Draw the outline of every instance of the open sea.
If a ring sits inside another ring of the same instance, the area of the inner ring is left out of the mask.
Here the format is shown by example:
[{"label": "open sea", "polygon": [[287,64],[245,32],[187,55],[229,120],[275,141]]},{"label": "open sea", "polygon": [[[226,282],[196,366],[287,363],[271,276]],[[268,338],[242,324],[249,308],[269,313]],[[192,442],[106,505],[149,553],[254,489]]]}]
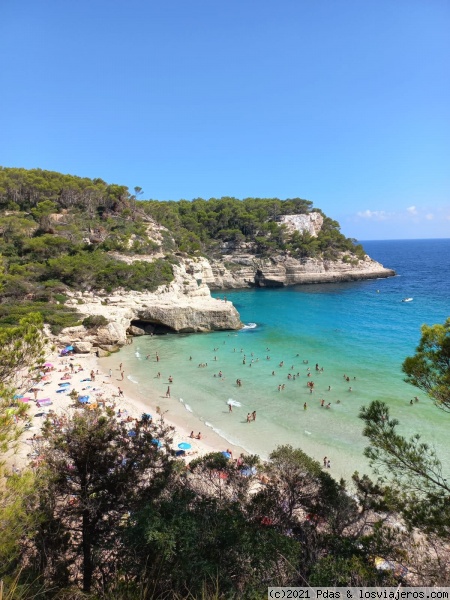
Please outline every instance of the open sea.
[{"label": "open sea", "polygon": [[[331,459],[331,475],[349,478],[356,469],[361,473],[370,471],[362,450],[368,444],[362,435],[363,423],[358,417],[359,409],[376,399],[387,403],[393,416],[400,421],[399,431],[408,437],[418,432],[424,441],[435,447],[446,471],[450,476],[450,416],[436,408],[423,393],[404,382],[401,365],[406,356],[413,354],[419,340],[421,324],[443,323],[450,314],[450,239],[430,240],[368,241],[362,243],[368,255],[397,272],[397,277],[346,283],[306,285],[288,288],[228,291],[212,295],[233,301],[247,327],[240,331],[203,334],[173,334],[135,338],[134,343],[102,362],[103,368],[116,367],[122,361],[134,395],[144,400],[156,391],[161,409],[176,422],[207,437],[211,428],[224,438],[224,450],[228,441],[266,458],[277,445],[287,444],[300,448],[321,462],[325,455]],[[164,397],[170,374],[173,378],[170,400]],[[255,411],[255,422],[246,423],[247,414]],[[314,381],[314,392],[309,393],[308,381]],[[408,403],[415,396],[419,396],[419,403]],[[236,385],[236,379],[243,381],[241,388]],[[321,399],[330,409],[321,407]],[[414,298],[409,302],[401,302],[405,298]]]}]

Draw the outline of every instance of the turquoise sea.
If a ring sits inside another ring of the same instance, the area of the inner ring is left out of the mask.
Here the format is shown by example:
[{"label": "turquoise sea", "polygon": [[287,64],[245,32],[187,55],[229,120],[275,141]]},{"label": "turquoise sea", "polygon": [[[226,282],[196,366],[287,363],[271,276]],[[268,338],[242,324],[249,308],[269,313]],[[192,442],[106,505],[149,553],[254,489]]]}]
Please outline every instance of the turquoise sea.
[{"label": "turquoise sea", "polygon": [[[408,436],[419,432],[424,440],[435,447],[447,471],[450,475],[449,416],[434,407],[424,394],[404,382],[401,367],[403,359],[415,351],[422,324],[443,323],[450,314],[450,240],[363,241],[366,252],[385,266],[395,269],[398,277],[347,283],[308,285],[289,288],[226,291],[226,297],[235,304],[246,327],[238,332],[160,336],[135,338],[134,343],[102,362],[105,369],[123,363],[133,394],[145,400],[151,389],[158,392],[160,406],[174,421],[207,437],[210,428],[224,437],[224,447],[230,442],[265,457],[279,444],[291,444],[302,449],[321,462],[325,455],[330,458],[334,475],[348,477],[356,470],[367,471],[367,463],[362,453],[366,443],[362,435],[363,424],[358,417],[359,408],[376,399],[386,402],[401,425],[399,431]],[[164,398],[170,374],[173,378],[170,399]],[[256,411],[256,421],[247,423],[247,413]],[[421,401],[411,406],[408,401],[417,394]],[[307,386],[308,380],[315,382],[312,394]],[[414,298],[411,302],[401,302],[406,297]],[[242,379],[242,387],[236,385],[236,379]],[[232,400],[232,413],[226,404]],[[224,292],[213,295],[223,299]],[[284,384],[285,389],[278,392],[278,386]],[[321,399],[329,408],[321,407]]]}]

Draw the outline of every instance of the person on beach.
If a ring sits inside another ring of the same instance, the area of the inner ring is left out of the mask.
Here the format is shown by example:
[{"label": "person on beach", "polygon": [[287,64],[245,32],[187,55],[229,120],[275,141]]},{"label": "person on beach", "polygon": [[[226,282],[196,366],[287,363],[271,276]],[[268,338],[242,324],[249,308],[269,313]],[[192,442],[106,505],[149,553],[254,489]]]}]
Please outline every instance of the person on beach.
[{"label": "person on beach", "polygon": [[331,463],[329,458],[327,461],[327,464],[326,466],[329,470],[331,467]]},{"label": "person on beach", "polygon": [[124,395],[123,391],[119,386],[118,389],[118,393],[119,397],[123,397]]},{"label": "person on beach", "polygon": [[124,371],[121,371],[121,381],[125,380],[124,379]]},{"label": "person on beach", "polygon": [[111,379],[112,375],[112,370],[110,367],[109,372],[109,376]]},{"label": "person on beach", "polygon": [[256,411],[253,411],[252,414],[252,420],[255,421],[256,419]]},{"label": "person on beach", "polygon": [[194,438],[194,433],[192,430],[189,437],[191,438]]},{"label": "person on beach", "polygon": [[156,353],[156,361],[159,362],[159,356],[157,352]]},{"label": "person on beach", "polygon": [[251,421],[251,413],[248,413],[247,416],[247,423],[250,423]]},{"label": "person on beach", "polygon": [[327,463],[327,459],[326,455],[323,459],[323,465],[326,469]]},{"label": "person on beach", "polygon": [[166,398],[170,398],[170,386],[168,386],[166,393]]},{"label": "person on beach", "polygon": [[228,404],[229,408],[229,411],[231,414],[232,410],[232,405],[231,404],[232,403]]},{"label": "person on beach", "polygon": [[196,437],[196,439],[201,440],[202,438],[201,432],[200,431]]}]

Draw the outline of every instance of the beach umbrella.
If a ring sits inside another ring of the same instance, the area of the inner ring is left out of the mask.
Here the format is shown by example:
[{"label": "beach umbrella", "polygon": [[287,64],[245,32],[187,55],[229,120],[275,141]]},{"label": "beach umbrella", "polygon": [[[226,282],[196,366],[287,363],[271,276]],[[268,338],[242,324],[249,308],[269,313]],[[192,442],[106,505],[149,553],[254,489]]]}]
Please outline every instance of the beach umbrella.
[{"label": "beach umbrella", "polygon": [[13,399],[18,399],[23,398],[23,394],[15,394],[13,397]]},{"label": "beach umbrella", "polygon": [[175,455],[178,456],[185,456],[185,451],[183,450],[179,450],[177,451],[176,451]]},{"label": "beach umbrella", "polygon": [[241,474],[246,477],[253,475],[254,475],[258,472],[257,471],[255,467],[247,467],[241,470]]},{"label": "beach umbrella", "polygon": [[178,448],[182,450],[187,450],[191,448],[191,444],[190,444],[186,442],[181,442],[183,443],[178,444]]},{"label": "beach umbrella", "polygon": [[231,458],[231,454],[230,453],[226,451],[222,451],[221,453],[225,458],[229,459]]},{"label": "beach umbrella", "polygon": [[135,430],[131,430],[129,431],[128,432],[128,436],[131,437],[135,437],[137,435]]},{"label": "beach umbrella", "polygon": [[159,449],[162,445],[162,443],[157,439],[152,439],[151,442],[152,444],[157,446]]},{"label": "beach umbrella", "polygon": [[53,367],[53,364],[49,362],[45,362],[47,363],[44,363],[44,367]]}]

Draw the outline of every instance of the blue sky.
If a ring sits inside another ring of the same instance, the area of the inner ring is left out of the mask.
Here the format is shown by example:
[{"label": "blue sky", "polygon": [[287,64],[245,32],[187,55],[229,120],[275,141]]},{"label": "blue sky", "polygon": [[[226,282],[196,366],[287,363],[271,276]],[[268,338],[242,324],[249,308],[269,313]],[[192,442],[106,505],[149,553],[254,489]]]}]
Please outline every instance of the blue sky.
[{"label": "blue sky", "polygon": [[239,197],[303,197],[341,223],[343,234],[360,239],[450,237],[450,3],[446,0],[229,0],[225,3],[212,0],[81,0],[66,2],[59,0],[2,0],[0,7],[1,94],[0,131],[0,165],[30,168],[37,167],[144,188],[144,198],[167,199],[231,196]]}]

